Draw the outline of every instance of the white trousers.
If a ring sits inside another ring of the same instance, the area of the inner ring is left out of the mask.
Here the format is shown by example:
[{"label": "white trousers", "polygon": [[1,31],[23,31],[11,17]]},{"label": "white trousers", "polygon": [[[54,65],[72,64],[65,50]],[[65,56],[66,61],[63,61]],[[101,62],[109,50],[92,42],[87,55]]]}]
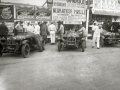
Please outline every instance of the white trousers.
[{"label": "white trousers", "polygon": [[97,41],[97,48],[99,48],[100,44],[100,37],[95,37],[94,35],[93,40],[92,46],[95,46],[95,42]]},{"label": "white trousers", "polygon": [[51,43],[55,43],[55,31],[50,31],[50,33]]}]

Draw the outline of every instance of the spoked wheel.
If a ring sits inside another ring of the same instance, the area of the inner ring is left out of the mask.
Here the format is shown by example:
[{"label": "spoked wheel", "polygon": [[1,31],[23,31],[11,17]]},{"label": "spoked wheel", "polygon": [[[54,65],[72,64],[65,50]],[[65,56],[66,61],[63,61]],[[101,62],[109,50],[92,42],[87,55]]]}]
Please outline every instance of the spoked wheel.
[{"label": "spoked wheel", "polygon": [[2,54],[3,47],[0,43],[0,57],[2,57],[2,56],[3,52]]},{"label": "spoked wheel", "polygon": [[45,44],[45,40],[43,40],[42,45],[42,49],[45,50],[45,46],[44,48]]},{"label": "spoked wheel", "polygon": [[83,41],[81,45],[82,51],[83,53],[85,50],[85,41]]},{"label": "spoked wheel", "polygon": [[61,50],[61,43],[62,42],[58,41],[58,49],[59,53]]},{"label": "spoked wheel", "polygon": [[103,47],[104,47],[104,39],[102,38],[100,38],[100,46]]},{"label": "spoked wheel", "polygon": [[1,52],[0,52],[0,56],[1,58],[3,53]]},{"label": "spoked wheel", "polygon": [[44,43],[40,42],[40,46],[37,48],[39,48],[39,52],[42,52],[43,50],[43,44]]},{"label": "spoked wheel", "polygon": [[23,45],[22,48],[22,54],[24,58],[27,58],[29,56],[30,52],[30,47],[28,43],[27,43]]}]

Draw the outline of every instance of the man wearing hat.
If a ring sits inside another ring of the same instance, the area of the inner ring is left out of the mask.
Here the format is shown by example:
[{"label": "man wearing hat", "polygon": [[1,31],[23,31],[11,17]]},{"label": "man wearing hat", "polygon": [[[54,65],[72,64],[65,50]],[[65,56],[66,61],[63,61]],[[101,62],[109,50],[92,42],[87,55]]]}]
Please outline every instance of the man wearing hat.
[{"label": "man wearing hat", "polygon": [[51,44],[55,44],[55,37],[56,27],[53,23],[53,21],[52,21],[48,28],[49,33],[50,32]]}]

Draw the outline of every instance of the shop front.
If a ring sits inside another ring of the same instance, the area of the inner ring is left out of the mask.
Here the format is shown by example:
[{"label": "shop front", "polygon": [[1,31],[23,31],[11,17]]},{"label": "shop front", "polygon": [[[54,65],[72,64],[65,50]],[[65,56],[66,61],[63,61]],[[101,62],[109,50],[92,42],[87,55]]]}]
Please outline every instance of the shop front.
[{"label": "shop front", "polygon": [[105,27],[102,28],[109,30],[110,30],[112,25],[114,25],[114,26],[116,30],[119,25],[118,21],[120,21],[118,19],[120,15],[120,1],[118,0],[93,0],[93,6],[90,10],[90,17],[89,21],[91,21],[89,23],[90,25],[93,24],[94,21],[96,21],[99,23],[97,24],[101,24]]}]

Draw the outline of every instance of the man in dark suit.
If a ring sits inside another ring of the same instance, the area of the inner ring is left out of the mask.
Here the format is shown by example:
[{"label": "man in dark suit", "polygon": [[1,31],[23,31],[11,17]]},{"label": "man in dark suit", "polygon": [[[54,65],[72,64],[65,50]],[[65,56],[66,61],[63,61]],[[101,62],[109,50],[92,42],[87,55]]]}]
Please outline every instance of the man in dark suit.
[{"label": "man in dark suit", "polygon": [[5,22],[2,22],[1,26],[0,24],[0,36],[5,38],[6,40],[7,38],[8,32],[8,28],[5,24]]},{"label": "man in dark suit", "polygon": [[44,40],[45,41],[44,44],[47,43],[47,38],[48,28],[46,24],[48,22],[45,22],[41,25],[41,29],[40,33]]}]

